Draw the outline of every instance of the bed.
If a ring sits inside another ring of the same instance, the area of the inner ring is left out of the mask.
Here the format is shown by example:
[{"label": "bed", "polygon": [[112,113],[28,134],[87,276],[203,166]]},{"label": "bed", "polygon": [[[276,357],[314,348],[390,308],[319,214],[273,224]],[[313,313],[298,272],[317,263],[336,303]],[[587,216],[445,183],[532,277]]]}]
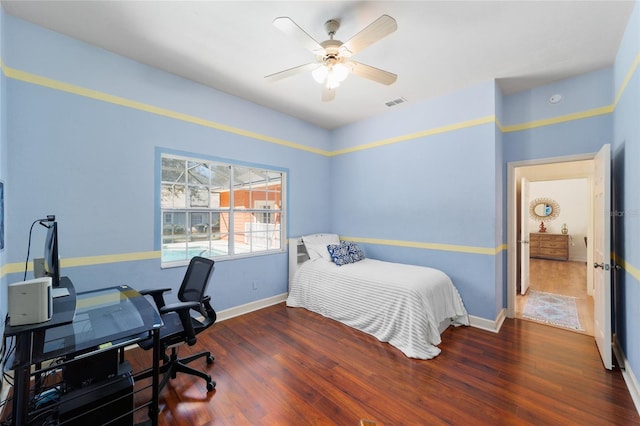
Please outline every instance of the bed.
[{"label": "bed", "polygon": [[448,276],[440,270],[419,266],[388,262],[366,258],[357,244],[341,241],[333,234],[318,234],[289,240],[289,292],[286,304],[290,307],[302,307],[374,336],[380,341],[389,343],[411,358],[430,359],[438,355],[441,351],[437,346],[441,341],[441,333],[450,325],[468,325],[468,315],[457,290]]}]

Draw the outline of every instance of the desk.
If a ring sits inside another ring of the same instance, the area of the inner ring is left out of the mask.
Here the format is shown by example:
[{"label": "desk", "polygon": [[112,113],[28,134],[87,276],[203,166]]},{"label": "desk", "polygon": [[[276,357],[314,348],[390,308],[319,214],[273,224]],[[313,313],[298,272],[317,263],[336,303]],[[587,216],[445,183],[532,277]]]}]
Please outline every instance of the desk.
[{"label": "desk", "polygon": [[5,336],[16,336],[16,354],[13,365],[15,375],[13,409],[13,424],[28,424],[29,408],[31,365],[62,357],[71,358],[81,355],[92,356],[108,350],[119,349],[150,337],[154,338],[152,399],[149,414],[152,424],[157,425],[159,348],[159,330],[162,326],[162,320],[152,304],[135,290],[127,286],[119,286],[76,294],[69,278],[63,278],[60,283],[69,289],[69,295],[54,299],[54,311],[52,319],[45,323],[5,328]]}]

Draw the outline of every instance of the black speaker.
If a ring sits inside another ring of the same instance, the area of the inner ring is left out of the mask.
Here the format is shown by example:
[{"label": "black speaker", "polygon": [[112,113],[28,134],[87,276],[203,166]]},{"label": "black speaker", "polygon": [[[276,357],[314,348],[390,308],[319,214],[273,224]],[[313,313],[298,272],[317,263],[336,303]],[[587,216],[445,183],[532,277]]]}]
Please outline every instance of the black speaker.
[{"label": "black speaker", "polygon": [[58,409],[59,421],[67,425],[80,426],[105,424],[114,421],[110,425],[130,426],[134,424],[133,415],[134,404],[133,399],[133,380],[131,374],[127,373],[79,388],[61,395]]}]

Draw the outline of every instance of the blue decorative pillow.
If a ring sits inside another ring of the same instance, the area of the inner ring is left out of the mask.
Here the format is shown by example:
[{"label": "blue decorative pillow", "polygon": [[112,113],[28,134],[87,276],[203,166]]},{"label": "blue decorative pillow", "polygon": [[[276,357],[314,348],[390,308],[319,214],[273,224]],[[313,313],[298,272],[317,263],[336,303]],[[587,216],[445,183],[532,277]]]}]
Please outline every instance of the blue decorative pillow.
[{"label": "blue decorative pillow", "polygon": [[353,263],[352,256],[347,246],[342,242],[339,244],[331,244],[327,246],[329,252],[333,261],[336,265],[341,266],[346,264]]},{"label": "blue decorative pillow", "polygon": [[334,263],[339,266],[360,261],[365,259],[365,255],[356,243],[348,241],[341,241],[340,244],[331,244],[327,246],[329,252]]},{"label": "blue decorative pillow", "polygon": [[362,260],[366,258],[363,252],[360,248],[355,242],[345,241],[344,244],[346,246],[349,253],[353,262],[357,262]]}]

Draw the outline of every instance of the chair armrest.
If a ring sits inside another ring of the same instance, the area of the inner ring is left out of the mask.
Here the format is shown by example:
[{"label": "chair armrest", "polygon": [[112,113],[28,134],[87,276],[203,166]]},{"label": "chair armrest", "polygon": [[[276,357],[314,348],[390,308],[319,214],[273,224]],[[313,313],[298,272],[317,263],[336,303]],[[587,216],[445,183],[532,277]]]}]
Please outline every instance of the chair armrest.
[{"label": "chair armrest", "polygon": [[189,311],[192,309],[198,309],[200,305],[198,302],[179,302],[167,305],[159,309],[160,314],[165,314],[170,312],[174,312],[178,314],[182,324],[183,329],[185,333],[186,341],[189,346],[195,345],[196,341],[195,332],[192,320]]},{"label": "chair armrest", "polygon": [[182,311],[188,312],[191,309],[197,309],[201,305],[197,302],[178,302],[166,305],[159,310],[160,313],[163,314],[170,312],[176,312],[178,313]]},{"label": "chair armrest", "polygon": [[202,301],[202,304],[200,308],[200,311],[205,318],[203,325],[207,326],[214,323],[217,319],[217,315],[210,303],[210,296],[205,296]]},{"label": "chair armrest", "polygon": [[159,310],[165,306],[164,296],[163,295],[164,293],[173,290],[170,288],[163,288],[159,289],[145,289],[138,292],[142,295],[147,295],[152,296],[157,309]]}]

